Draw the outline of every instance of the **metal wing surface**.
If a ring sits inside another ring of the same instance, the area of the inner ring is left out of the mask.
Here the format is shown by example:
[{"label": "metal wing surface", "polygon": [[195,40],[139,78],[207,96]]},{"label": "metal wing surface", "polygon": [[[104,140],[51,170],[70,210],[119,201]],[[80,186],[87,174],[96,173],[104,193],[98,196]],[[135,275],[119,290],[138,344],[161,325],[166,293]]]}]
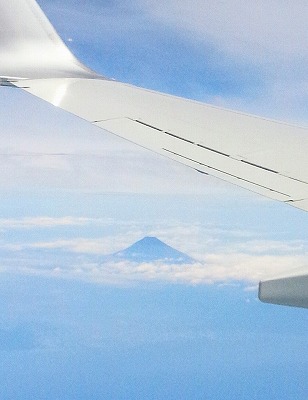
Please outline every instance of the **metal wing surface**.
[{"label": "metal wing surface", "polygon": [[143,89],[126,84],[104,79],[61,78],[59,79],[40,79],[14,83],[29,92],[47,101],[84,119],[101,128],[189,166],[201,172],[209,174],[276,200],[282,201],[308,211],[308,171],[307,167],[308,135],[307,129],[218,108],[212,106]]}]

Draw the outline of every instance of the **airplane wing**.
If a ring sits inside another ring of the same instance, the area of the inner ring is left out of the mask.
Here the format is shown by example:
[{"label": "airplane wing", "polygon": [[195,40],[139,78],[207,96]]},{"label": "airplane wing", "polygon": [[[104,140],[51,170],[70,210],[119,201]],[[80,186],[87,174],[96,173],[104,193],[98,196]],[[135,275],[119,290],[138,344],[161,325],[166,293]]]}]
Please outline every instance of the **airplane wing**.
[{"label": "airplane wing", "polygon": [[9,0],[0,0],[0,85],[18,87],[88,121],[94,125],[184,164],[202,173],[211,175],[268,197],[308,211],[308,129],[237,112],[132,86],[102,77],[81,64],[69,51],[37,4],[34,0]]}]

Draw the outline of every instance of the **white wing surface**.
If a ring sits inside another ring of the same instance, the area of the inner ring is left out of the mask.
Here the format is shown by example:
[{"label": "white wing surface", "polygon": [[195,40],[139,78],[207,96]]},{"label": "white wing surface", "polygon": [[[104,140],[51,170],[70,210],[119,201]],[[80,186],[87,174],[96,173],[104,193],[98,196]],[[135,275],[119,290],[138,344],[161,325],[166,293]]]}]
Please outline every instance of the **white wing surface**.
[{"label": "white wing surface", "polygon": [[98,75],[81,64],[66,47],[34,0],[0,0],[0,83],[21,88],[63,109],[80,117],[101,128],[189,166],[202,173],[209,174],[263,195],[292,205],[308,212],[308,129],[219,108],[189,100],[151,91],[110,80]]},{"label": "white wing surface", "polygon": [[97,126],[187,165],[201,172],[207,173],[274,199],[288,203],[308,211],[308,183],[307,168],[308,134],[307,129],[292,126],[217,108],[191,101],[145,90],[122,83],[101,79],[62,78],[31,80],[24,82],[16,82],[15,85],[23,87],[29,92],[38,96],[59,107],[79,116]]}]

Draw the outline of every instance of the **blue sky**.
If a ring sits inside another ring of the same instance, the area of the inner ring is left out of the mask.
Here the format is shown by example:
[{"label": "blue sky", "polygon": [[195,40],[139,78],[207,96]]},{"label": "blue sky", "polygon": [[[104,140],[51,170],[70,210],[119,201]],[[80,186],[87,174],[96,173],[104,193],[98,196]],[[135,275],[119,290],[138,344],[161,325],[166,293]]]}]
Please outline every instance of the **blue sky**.
[{"label": "blue sky", "polygon": [[[0,341],[1,363],[0,392],[2,398],[23,399],[134,399],[138,398],[215,399],[307,399],[307,310],[261,304],[257,298],[257,280],[308,265],[307,218],[305,212],[266,199],[203,175],[97,129],[27,94],[2,87],[0,99],[0,160],[2,172],[0,179],[0,212],[1,296]],[[244,1],[209,2],[205,1],[122,1],[56,1],[40,0],[40,4],[73,52],[96,71],[119,80],[231,108],[307,125],[308,82],[307,77],[307,6],[305,2],[262,1],[248,6]],[[148,264],[139,269],[130,264],[99,268],[100,256],[120,250],[147,235],[152,235],[199,260],[195,265],[176,268]]]}]

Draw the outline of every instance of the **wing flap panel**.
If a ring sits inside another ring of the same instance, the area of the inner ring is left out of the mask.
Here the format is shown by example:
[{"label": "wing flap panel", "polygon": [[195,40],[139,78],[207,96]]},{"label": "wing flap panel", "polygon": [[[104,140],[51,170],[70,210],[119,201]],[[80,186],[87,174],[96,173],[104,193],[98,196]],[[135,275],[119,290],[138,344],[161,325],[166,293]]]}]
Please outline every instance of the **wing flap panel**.
[{"label": "wing flap panel", "polygon": [[[171,135],[162,131],[144,124],[141,126],[134,121],[123,118],[102,121],[95,124],[106,130],[114,133],[131,141],[136,142],[138,137],[139,144],[194,168],[200,168],[212,175],[242,186],[251,190],[257,190],[263,194],[267,192],[267,196],[284,201],[288,201],[292,197],[287,193],[301,194],[302,190],[302,184],[279,175],[273,172],[236,160],[217,151],[210,150],[190,141],[180,138],[176,135]],[[283,186],[285,191],[281,192]]]}]

